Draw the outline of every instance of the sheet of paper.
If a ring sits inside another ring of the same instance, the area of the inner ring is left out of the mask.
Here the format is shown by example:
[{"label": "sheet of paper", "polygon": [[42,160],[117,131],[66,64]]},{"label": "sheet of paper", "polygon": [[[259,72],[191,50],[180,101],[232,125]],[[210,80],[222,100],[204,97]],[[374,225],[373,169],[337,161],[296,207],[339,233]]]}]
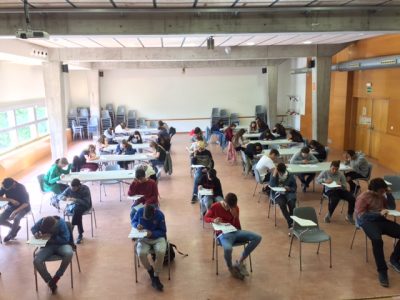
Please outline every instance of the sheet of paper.
[{"label": "sheet of paper", "polygon": [[135,201],[143,197],[145,195],[132,195],[134,196],[129,196],[127,197],[129,201],[130,200]]},{"label": "sheet of paper", "polygon": [[2,208],[8,204],[8,201],[0,201],[0,208]]},{"label": "sheet of paper", "polygon": [[315,164],[301,164],[302,167],[311,168],[316,168],[319,166]]},{"label": "sheet of paper", "polygon": [[27,241],[27,244],[37,247],[43,247],[47,244],[48,240],[49,239],[36,239],[35,237],[31,237],[29,241]]},{"label": "sheet of paper", "polygon": [[293,220],[301,226],[305,226],[303,227],[310,226],[316,226],[318,225],[314,222],[310,220],[305,219],[297,217],[298,216],[290,216]]},{"label": "sheet of paper", "polygon": [[136,211],[144,207],[144,204],[141,203],[135,206],[134,207]]},{"label": "sheet of paper", "polygon": [[205,188],[199,190],[199,195],[202,196],[209,195],[213,195],[213,190],[211,189],[203,189]]},{"label": "sheet of paper", "polygon": [[147,231],[144,230],[140,231],[138,229],[134,228],[132,228],[130,234],[129,232],[128,238],[132,239],[132,238],[136,239],[145,238],[147,235]]},{"label": "sheet of paper", "polygon": [[272,190],[276,192],[286,192],[286,189],[283,187],[270,187],[271,189]]},{"label": "sheet of paper", "polygon": [[392,183],[388,181],[384,180],[387,185],[390,186],[392,185]]},{"label": "sheet of paper", "polygon": [[196,164],[191,165],[192,168],[204,168],[204,166],[202,165]]},{"label": "sheet of paper", "polygon": [[400,215],[400,211],[394,210],[388,210],[388,214],[391,216],[399,217]]},{"label": "sheet of paper", "polygon": [[339,188],[342,186],[338,184],[334,181],[330,183],[323,183],[321,184],[329,188]]},{"label": "sheet of paper", "polygon": [[222,231],[222,233],[225,233],[234,232],[238,230],[232,225],[228,223],[222,223],[218,224],[212,223],[212,225],[215,231]]}]

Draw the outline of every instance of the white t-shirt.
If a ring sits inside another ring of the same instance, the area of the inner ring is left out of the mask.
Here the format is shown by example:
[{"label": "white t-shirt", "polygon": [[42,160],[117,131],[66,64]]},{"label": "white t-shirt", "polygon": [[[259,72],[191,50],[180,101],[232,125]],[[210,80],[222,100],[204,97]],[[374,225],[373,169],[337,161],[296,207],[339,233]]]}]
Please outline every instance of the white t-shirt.
[{"label": "white t-shirt", "polygon": [[117,133],[126,133],[126,130],[122,128],[122,127],[120,124],[116,126],[114,132]]},{"label": "white t-shirt", "polygon": [[269,171],[275,168],[275,165],[273,161],[269,156],[265,155],[263,155],[257,163],[255,168],[256,168],[259,173],[261,178],[263,179],[268,172]]}]

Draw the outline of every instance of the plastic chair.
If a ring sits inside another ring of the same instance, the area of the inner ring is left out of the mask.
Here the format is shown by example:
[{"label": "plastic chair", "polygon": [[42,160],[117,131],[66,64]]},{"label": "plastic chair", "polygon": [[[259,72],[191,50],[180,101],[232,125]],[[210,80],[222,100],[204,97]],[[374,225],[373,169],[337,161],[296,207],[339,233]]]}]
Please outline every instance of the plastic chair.
[{"label": "plastic chair", "polygon": [[329,241],[330,263],[330,268],[332,268],[332,254],[331,237],[319,228],[317,216],[314,207],[299,207],[294,209],[293,215],[300,218],[313,221],[317,226],[301,226],[296,222],[294,222],[293,231],[290,242],[290,247],[288,256],[290,257],[292,246],[293,240],[295,236],[299,241],[300,270],[302,272],[302,260],[301,243],[318,243],[317,254],[319,254],[320,245],[322,241],[323,242]]},{"label": "plastic chair", "polygon": [[158,127],[158,123],[156,121],[152,120],[151,122],[150,120],[150,128],[157,128]]},{"label": "plastic chair", "polygon": [[93,135],[97,135],[98,133],[99,128],[98,127],[98,118],[96,117],[91,117],[87,128],[88,134],[89,137],[93,137]]},{"label": "plastic chair", "polygon": [[220,112],[219,108],[212,108],[212,112],[211,116],[215,117],[219,117],[220,113]]},{"label": "plastic chair", "polygon": [[252,166],[250,160],[247,156],[243,150],[240,151],[241,155],[243,168],[243,173],[246,177],[249,174],[252,168]]},{"label": "plastic chair", "polygon": [[[121,181],[119,180],[107,180],[105,181],[100,181],[100,190],[99,188],[100,194],[100,202],[102,202],[101,195],[101,187],[103,186],[105,196],[107,196],[106,193],[105,186],[108,185],[113,185],[118,184],[119,186],[120,203],[122,201],[121,188]],[[115,165],[108,165],[105,167],[105,171],[111,171],[120,170],[120,166],[117,164],[113,164]]]},{"label": "plastic chair", "polygon": [[140,118],[137,120],[137,124],[139,128],[142,128],[147,127],[146,120],[144,118]]},{"label": "plastic chair", "polygon": [[102,110],[101,113],[101,118],[111,118],[110,112],[107,110]]},{"label": "plastic chair", "polygon": [[[363,181],[367,183],[368,185],[371,178],[373,165],[372,164],[368,164],[368,172],[366,177],[364,178],[358,178],[354,180],[356,184],[356,185],[361,187],[360,185],[360,181]],[[357,188],[356,187],[355,192],[357,192]],[[361,188],[360,189],[361,191]]]},{"label": "plastic chair", "polygon": [[[21,219],[25,219],[26,221],[26,235],[27,237],[26,238],[28,242],[29,238],[29,224],[28,217],[30,214],[31,218],[32,216],[33,224],[37,223],[35,221],[34,215],[32,211],[30,211]],[[0,244],[2,244],[3,243],[1,233],[1,229],[0,231]]]},{"label": "plastic chair", "polygon": [[[252,170],[254,171],[256,183],[253,194],[253,198],[254,198],[257,188],[260,183],[261,187],[263,184],[263,180],[260,175],[259,171],[255,168]],[[259,192],[259,195],[258,202],[260,202],[261,194],[261,192]]]},{"label": "plastic chair", "polygon": [[45,174],[41,174],[37,176],[38,181],[39,185],[42,195],[40,205],[39,213],[41,214],[42,209],[43,197],[46,195],[50,195],[50,197],[53,197],[55,194],[51,191],[45,191],[44,188],[44,178]]},{"label": "plastic chair", "polygon": [[[78,267],[79,273],[81,272],[77,248],[74,242],[73,237],[72,230],[72,226],[70,222],[66,222],[68,226],[71,235],[70,244],[72,248],[75,255]],[[51,262],[58,261],[62,260],[62,257],[58,255],[53,255],[46,259],[45,263],[47,262]],[[35,279],[36,293],[38,290],[37,270],[34,265],[34,275]],[[70,263],[71,279],[71,287],[73,290],[73,273],[72,258]],[[33,254],[33,259],[34,257],[35,259],[37,251],[41,248],[37,247],[34,251]]]},{"label": "plastic chair", "polygon": [[[350,247],[351,251],[354,243],[355,237],[358,231],[361,230],[361,229],[356,220],[355,224],[355,228],[352,239]],[[366,233],[365,235],[365,250],[366,262],[368,262],[368,241]]]},{"label": "plastic chair", "polygon": [[128,113],[128,119],[131,118],[136,119],[136,111],[134,110],[129,110]]},{"label": "plastic chair", "polygon": [[389,186],[391,188],[392,192],[391,192],[396,201],[400,199],[400,176],[396,175],[390,175],[382,177],[393,185]]},{"label": "plastic chair", "polygon": [[75,108],[70,108],[68,112],[68,117],[77,117],[78,115],[77,109]]},{"label": "plastic chair", "polygon": [[89,112],[88,108],[81,108],[79,111],[79,117],[84,117],[89,118]]},{"label": "plastic chair", "polygon": [[240,123],[239,118],[237,113],[231,113],[230,118],[230,123],[233,124],[239,125]]},{"label": "plastic chair", "polygon": [[270,216],[270,211],[272,204],[274,207],[274,226],[277,227],[276,216],[276,201],[275,203],[276,197],[271,196],[269,200],[270,200],[269,203],[267,218],[271,217]]},{"label": "plastic chair", "polygon": [[[95,211],[94,207],[92,206],[91,208],[83,213],[83,215],[90,215],[91,219],[91,235],[93,239],[94,234],[93,233],[93,221],[94,219],[95,228],[97,228],[97,223]],[[63,214],[64,220],[66,216],[69,222],[70,218],[70,217],[74,216],[72,215],[74,214],[69,212],[65,210],[64,210]]]},{"label": "plastic chair", "polygon": [[136,118],[134,118],[128,117],[127,122],[127,127],[130,128],[135,128],[137,127],[137,123]]},{"label": "plastic chair", "polygon": [[[216,275],[219,275],[219,271],[218,256],[218,247],[221,247],[221,245],[216,234],[214,230],[213,235],[213,243],[212,260],[215,260],[216,264]],[[248,243],[247,242],[243,242],[241,243],[236,243],[232,246],[234,247],[243,246],[244,249],[246,247]],[[250,272],[253,272],[251,254],[249,254],[248,259],[249,257],[250,267]]]},{"label": "plastic chair", "polygon": [[82,127],[82,132],[84,136],[88,137],[88,130],[89,118],[87,117],[78,117],[79,126]]}]

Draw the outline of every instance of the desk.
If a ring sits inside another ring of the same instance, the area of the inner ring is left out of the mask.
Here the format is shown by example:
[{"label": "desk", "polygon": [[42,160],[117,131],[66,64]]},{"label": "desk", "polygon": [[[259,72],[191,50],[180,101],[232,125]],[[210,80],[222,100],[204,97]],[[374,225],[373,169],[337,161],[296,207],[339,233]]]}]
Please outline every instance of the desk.
[{"label": "desk", "polygon": [[256,138],[260,138],[261,134],[262,133],[245,133],[244,135],[243,133],[243,138],[247,139]]},{"label": "desk", "polygon": [[129,128],[127,131],[130,133],[128,134],[132,134],[136,131],[140,132],[142,134],[158,134],[159,131],[158,128]]},{"label": "desk", "polygon": [[139,153],[135,153],[137,154],[129,155],[111,155],[113,154],[107,155],[100,155],[100,159],[92,160],[89,162],[96,163],[114,162],[117,161],[132,161],[139,160],[141,161],[146,160],[151,160],[156,159],[152,156],[145,154]]},{"label": "desk", "polygon": [[[155,140],[159,137],[156,135],[152,134],[146,135],[148,134],[143,134],[142,136],[142,140],[145,141]],[[127,140],[129,136],[128,134],[124,135],[119,135],[114,137],[113,139],[114,141],[119,143],[123,141],[121,140]]]},{"label": "desk", "polygon": [[[233,130],[236,131],[237,131],[241,129],[245,129],[247,131],[249,127],[250,126],[240,125],[236,125],[235,129]],[[223,126],[225,127],[221,128],[221,131],[225,131],[229,126]]]},{"label": "desk", "polygon": [[[148,143],[138,144],[130,143],[133,149],[138,149],[136,150],[143,149],[150,149],[150,144]],[[102,151],[109,152],[115,152],[117,147],[117,144],[112,144],[102,149]]]},{"label": "desk", "polygon": [[[292,156],[301,150],[303,148],[297,147],[294,147],[290,148],[285,148],[277,149],[279,152],[281,157],[282,156]],[[264,149],[262,153],[268,155],[270,151],[270,149],[266,149],[265,151]]]},{"label": "desk", "polygon": [[[290,173],[294,174],[307,173],[316,173],[328,170],[330,169],[331,162],[321,162],[323,163],[311,164],[289,164],[287,165],[287,169]],[[339,170],[342,171],[350,171],[352,167],[341,164]]]},{"label": "desk", "polygon": [[281,145],[296,144],[295,142],[285,139],[278,139],[274,140],[252,140],[248,142],[251,143],[260,143],[262,145]]},{"label": "desk", "polygon": [[120,181],[128,179],[135,179],[135,172],[132,170],[116,170],[114,171],[107,171],[85,172],[73,172],[69,174],[64,175],[62,179],[61,178],[59,182],[67,184],[71,182],[74,178],[78,178],[81,182],[99,181],[120,180]]}]

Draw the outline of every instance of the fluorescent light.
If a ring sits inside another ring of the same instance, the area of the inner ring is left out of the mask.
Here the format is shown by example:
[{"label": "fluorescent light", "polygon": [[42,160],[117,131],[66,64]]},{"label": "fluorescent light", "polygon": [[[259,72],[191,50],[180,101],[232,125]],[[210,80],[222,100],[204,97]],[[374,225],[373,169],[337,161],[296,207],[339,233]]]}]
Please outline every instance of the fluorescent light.
[{"label": "fluorescent light", "polygon": [[304,41],[303,44],[312,44],[312,41],[308,40],[306,41]]},{"label": "fluorescent light", "polygon": [[252,46],[256,44],[253,42],[248,42],[244,44],[247,44],[245,45]]}]

